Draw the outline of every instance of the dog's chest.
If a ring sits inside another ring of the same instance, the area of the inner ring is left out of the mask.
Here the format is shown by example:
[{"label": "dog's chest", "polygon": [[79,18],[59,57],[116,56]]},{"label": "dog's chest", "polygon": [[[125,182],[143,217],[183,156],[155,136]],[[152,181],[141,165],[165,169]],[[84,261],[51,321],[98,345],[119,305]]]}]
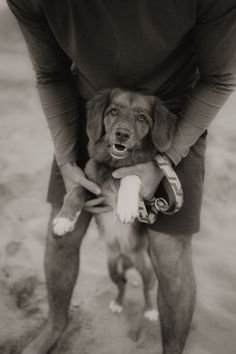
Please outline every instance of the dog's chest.
[{"label": "dog's chest", "polygon": [[110,205],[113,210],[110,212],[104,213],[96,216],[96,220],[100,234],[105,240],[108,245],[113,248],[114,252],[128,254],[137,246],[137,240],[135,236],[135,232],[133,224],[128,224],[122,223],[117,215],[117,196],[118,190],[116,185],[112,184],[107,189],[103,190],[103,193],[106,197],[106,203]]}]

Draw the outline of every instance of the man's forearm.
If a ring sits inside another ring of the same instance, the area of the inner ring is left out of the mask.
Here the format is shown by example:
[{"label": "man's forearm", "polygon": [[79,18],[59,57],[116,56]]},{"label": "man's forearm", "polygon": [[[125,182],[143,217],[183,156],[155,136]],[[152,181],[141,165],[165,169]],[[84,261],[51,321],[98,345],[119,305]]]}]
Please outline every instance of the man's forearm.
[{"label": "man's forearm", "polygon": [[221,108],[234,90],[235,86],[234,81],[228,79],[227,81],[215,82],[204,83],[199,82],[188,97],[187,101],[182,110],[178,121],[175,135],[172,146],[166,154],[174,163],[176,166],[181,160],[181,159],[187,155],[191,146],[195,144],[198,139],[209,126]]}]

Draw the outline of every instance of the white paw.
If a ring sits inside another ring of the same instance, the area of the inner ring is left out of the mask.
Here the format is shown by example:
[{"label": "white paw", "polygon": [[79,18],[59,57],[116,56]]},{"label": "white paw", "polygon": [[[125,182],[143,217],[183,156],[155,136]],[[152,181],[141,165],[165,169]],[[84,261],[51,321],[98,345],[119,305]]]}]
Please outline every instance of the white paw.
[{"label": "white paw", "polygon": [[157,310],[155,309],[148,309],[150,310],[146,310],[144,313],[144,318],[145,318],[150,321],[152,322],[156,322],[158,319],[159,315]]},{"label": "white paw", "polygon": [[117,214],[122,223],[130,223],[134,222],[135,218],[137,218],[139,213],[139,194],[141,186],[141,181],[139,177],[137,176],[131,175],[133,176],[128,176],[121,179],[120,188],[119,188],[117,204]]},{"label": "white paw", "polygon": [[138,204],[136,205],[129,203],[128,199],[125,204],[122,203],[117,205],[117,214],[119,218],[122,223],[133,223],[136,217],[137,219],[138,215]]},{"label": "white paw", "polygon": [[80,212],[79,211],[76,215],[75,219],[71,220],[67,218],[58,216],[53,221],[53,229],[54,233],[58,236],[62,236],[68,233],[73,231],[75,229],[75,225],[80,214]]},{"label": "white paw", "polygon": [[109,305],[109,309],[110,309],[112,313],[117,313],[117,314],[122,312],[123,311],[123,307],[120,305],[114,300],[112,300]]}]

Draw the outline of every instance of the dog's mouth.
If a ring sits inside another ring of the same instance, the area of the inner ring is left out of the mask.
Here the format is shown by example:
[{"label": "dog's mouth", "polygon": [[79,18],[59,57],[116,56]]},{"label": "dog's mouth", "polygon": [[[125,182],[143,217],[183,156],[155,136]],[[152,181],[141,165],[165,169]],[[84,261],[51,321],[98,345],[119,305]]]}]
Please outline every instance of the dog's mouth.
[{"label": "dog's mouth", "polygon": [[125,158],[126,154],[127,148],[125,145],[121,144],[111,144],[110,149],[109,147],[109,152],[112,157],[116,159],[121,159]]}]

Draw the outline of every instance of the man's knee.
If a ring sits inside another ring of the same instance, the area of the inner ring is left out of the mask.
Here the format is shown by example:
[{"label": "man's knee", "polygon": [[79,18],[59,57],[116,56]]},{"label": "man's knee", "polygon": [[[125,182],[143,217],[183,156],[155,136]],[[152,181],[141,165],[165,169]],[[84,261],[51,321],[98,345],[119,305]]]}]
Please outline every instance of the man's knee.
[{"label": "man's knee", "polygon": [[189,319],[192,315],[195,303],[196,289],[196,283],[192,264],[191,247],[191,235],[181,236],[175,236],[160,234],[156,234],[151,236],[150,243],[151,258],[159,282],[158,293],[158,302],[161,307],[165,302],[176,311],[181,310],[182,316],[183,316]]},{"label": "man's knee", "polygon": [[155,232],[154,230],[149,233],[149,238],[151,257],[154,267],[156,271],[159,275],[163,274],[166,277],[177,278],[180,273],[183,274],[190,271],[192,272],[191,242],[193,236],[189,235],[184,235],[180,236],[170,235]]}]

